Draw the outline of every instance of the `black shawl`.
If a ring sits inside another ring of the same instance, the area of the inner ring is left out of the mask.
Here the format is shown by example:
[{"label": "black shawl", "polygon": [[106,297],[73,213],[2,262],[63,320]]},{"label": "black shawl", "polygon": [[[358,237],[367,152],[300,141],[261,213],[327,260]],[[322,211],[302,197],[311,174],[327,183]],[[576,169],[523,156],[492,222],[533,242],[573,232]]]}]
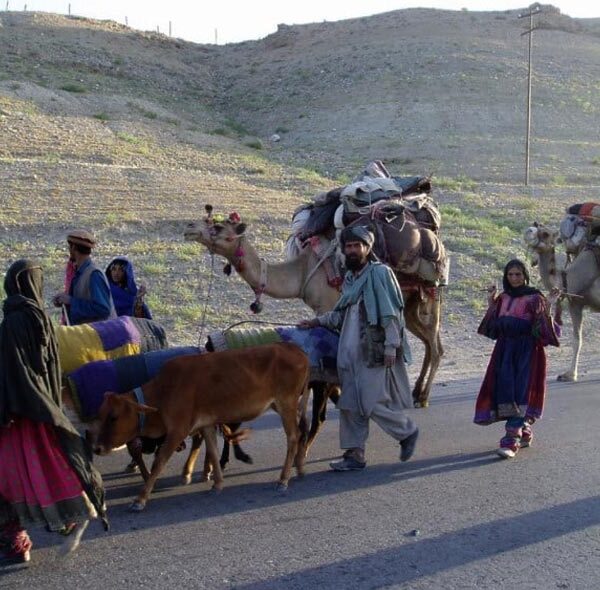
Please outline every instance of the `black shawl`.
[{"label": "black shawl", "polygon": [[24,416],[34,421],[51,424],[56,427],[60,442],[69,462],[77,474],[86,493],[107,526],[103,484],[100,474],[91,464],[92,456],[90,447],[81,437],[61,409],[61,378],[57,342],[54,328],[44,309],[42,294],[42,268],[27,260],[18,260],[7,271],[4,286],[7,296],[3,304],[4,319],[0,325],[0,425],[6,425],[13,416]]}]

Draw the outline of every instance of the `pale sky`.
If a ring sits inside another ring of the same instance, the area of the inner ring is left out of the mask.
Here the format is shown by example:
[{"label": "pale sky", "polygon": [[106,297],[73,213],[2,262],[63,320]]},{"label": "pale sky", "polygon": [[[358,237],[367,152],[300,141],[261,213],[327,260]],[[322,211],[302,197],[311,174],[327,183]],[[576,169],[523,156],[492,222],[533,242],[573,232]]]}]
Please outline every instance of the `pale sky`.
[{"label": "pale sky", "polygon": [[[533,2],[514,0],[441,0],[414,2],[398,0],[205,0],[86,0],[0,0],[0,9],[19,10],[55,12],[61,14],[70,14],[100,19],[108,19],[123,23],[140,30],[157,30],[168,35],[170,22],[173,36],[199,43],[227,43],[262,38],[276,31],[278,24],[283,23],[288,25],[341,20],[419,6],[450,10],[497,11],[526,8]],[[544,0],[543,4],[551,3],[559,8],[563,14],[579,18],[600,18],[600,5],[590,0]]]}]

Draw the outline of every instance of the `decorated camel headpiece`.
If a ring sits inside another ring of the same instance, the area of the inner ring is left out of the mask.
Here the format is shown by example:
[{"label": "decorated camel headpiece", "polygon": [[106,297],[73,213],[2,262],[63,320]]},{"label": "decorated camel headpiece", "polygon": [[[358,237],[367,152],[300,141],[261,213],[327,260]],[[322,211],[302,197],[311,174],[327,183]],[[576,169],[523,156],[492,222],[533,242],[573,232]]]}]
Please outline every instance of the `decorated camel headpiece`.
[{"label": "decorated camel headpiece", "polygon": [[[232,271],[232,266],[238,273],[244,270],[244,260],[245,253],[241,243],[241,238],[245,233],[247,226],[242,222],[241,217],[236,211],[232,211],[227,217],[221,214],[214,214],[212,205],[206,203],[205,208],[206,213],[205,222],[209,228],[209,231],[214,240],[224,226],[229,226],[234,230],[234,235],[226,238],[227,241],[239,240],[233,258],[232,263],[228,262],[223,266],[223,271],[228,277]],[[258,289],[254,289],[256,297],[254,301],[250,306],[251,311],[256,314],[262,312],[263,306],[260,300],[261,296],[264,291],[266,283],[266,278]],[[262,269],[267,267],[261,264],[261,277],[262,275]]]}]

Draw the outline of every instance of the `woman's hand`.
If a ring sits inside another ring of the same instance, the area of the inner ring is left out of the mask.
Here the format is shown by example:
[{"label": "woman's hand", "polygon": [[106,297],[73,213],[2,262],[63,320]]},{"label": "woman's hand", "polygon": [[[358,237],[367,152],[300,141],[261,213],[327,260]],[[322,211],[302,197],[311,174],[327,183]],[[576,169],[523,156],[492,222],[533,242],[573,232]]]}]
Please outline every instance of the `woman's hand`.
[{"label": "woman's hand", "polygon": [[297,327],[301,329],[309,329],[317,327],[320,325],[318,319],[316,318],[311,318],[313,319],[305,320],[301,320],[301,321],[297,323]]},{"label": "woman's hand", "polygon": [[489,285],[487,289],[488,297],[488,305],[491,306],[495,301],[497,297],[497,288],[495,284],[493,285]]},{"label": "woman's hand", "polygon": [[557,287],[553,287],[550,291],[548,297],[547,296],[548,305],[551,306],[555,304],[558,301],[562,294],[562,291]]}]

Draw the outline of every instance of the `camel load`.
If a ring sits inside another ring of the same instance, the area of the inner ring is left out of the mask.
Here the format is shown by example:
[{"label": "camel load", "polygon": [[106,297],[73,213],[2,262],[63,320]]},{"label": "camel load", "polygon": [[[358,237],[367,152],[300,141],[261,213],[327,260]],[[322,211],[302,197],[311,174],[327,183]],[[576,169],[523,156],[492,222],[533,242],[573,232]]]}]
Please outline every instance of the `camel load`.
[{"label": "camel load", "polygon": [[587,202],[586,203],[571,205],[566,210],[566,214],[561,221],[559,226],[560,236],[560,240],[565,246],[566,251],[570,256],[575,255],[583,248],[587,246],[596,246],[600,245],[600,203]]},{"label": "camel load", "polygon": [[290,342],[300,347],[309,359],[312,382],[316,380],[337,383],[337,351],[339,336],[334,332],[322,327],[307,329],[300,329],[294,326],[288,326],[266,327],[261,325],[243,328],[239,327],[222,331],[216,331],[208,335],[207,349],[213,351],[231,350],[279,342]]},{"label": "camel load", "polygon": [[448,280],[448,258],[439,235],[441,216],[436,203],[430,195],[431,185],[430,180],[422,176],[404,177],[392,177],[379,160],[368,164],[364,171],[348,185],[316,195],[311,203],[303,205],[294,212],[292,224],[293,237],[288,243],[288,257],[295,257],[299,250],[309,245],[323,262],[331,285],[340,285],[343,272],[342,256],[338,246],[340,233],[344,228],[355,224],[368,225],[376,236],[376,242],[373,250],[377,257],[396,271],[401,284],[422,283],[435,287],[446,285]]},{"label": "camel load", "polygon": [[166,348],[168,344],[164,328],[152,320],[123,316],[114,319],[71,326],[58,326],[56,330],[60,355],[61,369],[64,374],[70,373],[85,364],[93,361],[113,359]]}]

